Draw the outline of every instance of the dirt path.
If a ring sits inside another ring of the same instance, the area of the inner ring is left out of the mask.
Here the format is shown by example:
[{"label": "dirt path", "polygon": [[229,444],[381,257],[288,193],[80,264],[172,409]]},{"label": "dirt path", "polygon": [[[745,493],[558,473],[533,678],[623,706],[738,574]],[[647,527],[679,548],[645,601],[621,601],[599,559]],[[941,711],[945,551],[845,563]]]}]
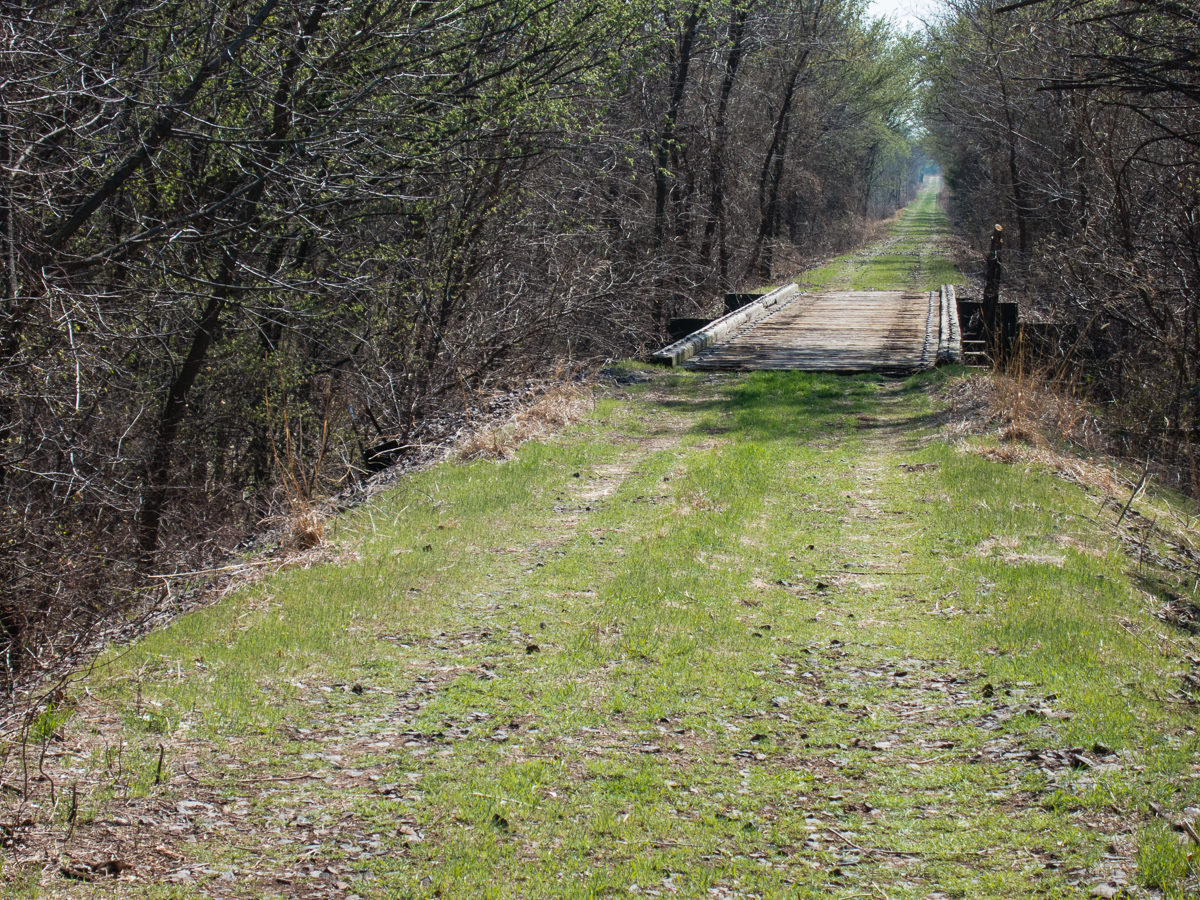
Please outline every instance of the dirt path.
[{"label": "dirt path", "polygon": [[[592,424],[551,445],[529,445],[510,463],[441,467],[363,510],[341,533],[356,562],[288,574],[163,632],[79,685],[72,719],[4,768],[5,785],[30,785],[9,826],[7,895],[381,897],[1068,897],[1102,886],[1153,897],[1135,862],[1156,833],[1134,800],[1143,793],[1185,806],[1187,726],[1126,685],[1166,686],[1179,649],[1150,653],[1120,636],[1160,626],[1094,583],[1120,572],[1120,554],[1089,521],[1091,500],[1050,476],[1019,473],[938,441],[939,408],[921,384],[779,373],[737,377],[635,374],[632,383],[604,389]],[[1081,622],[1108,647],[1098,658],[1061,629],[1063,620]],[[1058,584],[1070,584],[1044,622],[1031,598]]]},{"label": "dirt path", "polygon": [[834,291],[892,290],[917,293],[937,289],[944,283],[962,283],[962,276],[945,256],[945,243],[950,233],[946,217],[939,205],[941,180],[932,180],[919,193],[912,203],[901,212],[883,239],[869,243],[817,269],[802,274],[796,279],[804,288]]}]

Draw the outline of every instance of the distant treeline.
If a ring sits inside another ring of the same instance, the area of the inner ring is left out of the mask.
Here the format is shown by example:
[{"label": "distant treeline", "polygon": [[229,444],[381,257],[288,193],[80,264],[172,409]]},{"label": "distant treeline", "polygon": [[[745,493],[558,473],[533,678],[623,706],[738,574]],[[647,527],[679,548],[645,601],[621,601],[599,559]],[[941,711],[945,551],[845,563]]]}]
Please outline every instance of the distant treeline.
[{"label": "distant treeline", "polygon": [[958,218],[968,231],[984,237],[998,221],[1006,227],[1005,268],[1019,300],[1056,323],[1057,369],[1100,403],[1125,454],[1169,462],[1182,488],[1200,492],[1197,450],[1200,445],[1200,53],[1200,6],[1173,0],[951,0],[952,11],[930,40],[926,120],[950,184]]},{"label": "distant treeline", "polygon": [[99,3],[13,2],[0,9],[0,578],[0,654],[10,675],[40,655],[58,653],[143,585],[146,574],[202,563],[271,516],[302,504],[360,470],[366,447],[400,447],[424,420],[561,361],[626,355],[660,337],[664,321],[727,289],[759,284],[854,238],[863,221],[904,203],[921,170],[909,122],[919,49],[864,18],[852,0],[416,0],[331,4],[290,0],[114,0]]}]

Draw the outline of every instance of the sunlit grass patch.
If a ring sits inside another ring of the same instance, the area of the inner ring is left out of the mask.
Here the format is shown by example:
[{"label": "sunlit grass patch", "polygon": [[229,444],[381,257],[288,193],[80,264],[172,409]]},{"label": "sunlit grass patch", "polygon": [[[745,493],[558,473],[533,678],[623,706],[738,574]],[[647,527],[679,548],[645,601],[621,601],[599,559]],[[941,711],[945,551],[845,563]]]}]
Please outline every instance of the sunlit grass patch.
[{"label": "sunlit grass patch", "polygon": [[1147,825],[1139,832],[1138,867],[1139,879],[1145,886],[1163,891],[1165,896],[1174,900],[1195,895],[1181,886],[1190,875],[1194,876],[1200,869],[1196,856],[1200,851],[1187,837],[1172,829],[1165,823],[1158,822]]}]

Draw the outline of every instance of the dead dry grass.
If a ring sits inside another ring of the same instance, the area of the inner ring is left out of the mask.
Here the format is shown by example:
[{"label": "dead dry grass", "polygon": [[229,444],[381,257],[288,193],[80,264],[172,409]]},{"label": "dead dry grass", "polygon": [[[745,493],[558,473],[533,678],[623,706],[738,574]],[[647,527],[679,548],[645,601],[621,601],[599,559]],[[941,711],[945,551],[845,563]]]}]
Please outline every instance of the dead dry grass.
[{"label": "dead dry grass", "polygon": [[594,402],[591,389],[575,385],[564,385],[549,390],[534,403],[519,410],[505,422],[473,432],[460,443],[455,455],[461,461],[484,459],[501,460],[511,458],[519,446],[527,441],[543,439],[580,420],[593,408]]},{"label": "dead dry grass", "polygon": [[[1122,471],[1127,468],[1121,460],[1105,453],[1107,442],[1101,422],[1091,409],[1069,386],[1059,386],[1047,372],[971,375],[953,381],[947,391],[950,407],[945,430],[959,438],[959,448],[978,454],[991,461],[1009,464],[1037,464],[1108,499],[1128,494],[1131,482]],[[995,445],[980,445],[966,439],[979,435],[994,436],[999,443]]]},{"label": "dead dry grass", "polygon": [[280,545],[284,550],[298,552],[310,551],[325,544],[325,514],[314,504],[307,502],[293,503],[288,514],[280,519]]},{"label": "dead dry grass", "polygon": [[1116,498],[1129,490],[1127,479],[1121,476],[1116,460],[1109,464],[1100,463],[1056,450],[1044,443],[1040,445],[1024,442],[1017,438],[1002,438],[1005,442],[996,447],[972,445],[964,441],[957,445],[962,449],[976,453],[991,461],[1007,464],[1030,463],[1041,465],[1067,480],[1099,493],[1107,498]]},{"label": "dead dry grass", "polygon": [[1067,441],[1087,451],[1103,450],[1104,436],[1100,422],[1088,405],[1069,388],[1056,386],[1047,373],[996,374],[968,376],[954,381],[948,391],[951,409],[949,432],[960,435],[993,433],[1003,442],[1046,447],[1056,442]]}]

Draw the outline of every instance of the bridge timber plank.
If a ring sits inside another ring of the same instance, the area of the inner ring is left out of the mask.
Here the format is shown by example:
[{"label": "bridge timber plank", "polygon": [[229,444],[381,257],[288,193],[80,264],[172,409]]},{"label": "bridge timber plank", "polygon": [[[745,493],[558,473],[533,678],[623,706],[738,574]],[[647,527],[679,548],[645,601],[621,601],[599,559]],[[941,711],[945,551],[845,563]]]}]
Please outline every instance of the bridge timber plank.
[{"label": "bridge timber plank", "polygon": [[803,296],[760,319],[742,331],[702,351],[684,364],[691,369],[779,369],[836,372],[865,372],[869,371],[909,373],[934,367],[938,359],[944,304],[941,292],[863,291],[842,291]]}]

